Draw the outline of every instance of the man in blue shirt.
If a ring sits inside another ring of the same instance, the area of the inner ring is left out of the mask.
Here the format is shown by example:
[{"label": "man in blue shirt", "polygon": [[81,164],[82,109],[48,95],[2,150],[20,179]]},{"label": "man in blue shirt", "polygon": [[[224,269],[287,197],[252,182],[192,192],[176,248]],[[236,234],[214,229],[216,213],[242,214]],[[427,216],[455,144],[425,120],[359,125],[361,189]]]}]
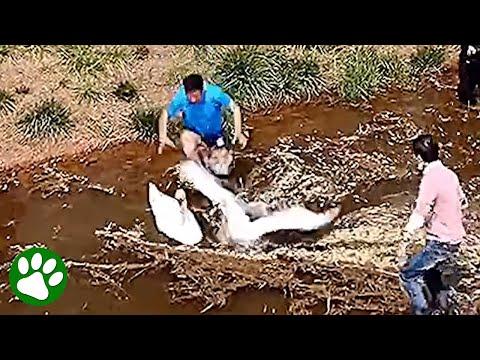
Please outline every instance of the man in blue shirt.
[{"label": "man in blue shirt", "polygon": [[199,75],[193,74],[185,78],[182,85],[170,103],[167,109],[163,111],[159,123],[159,147],[158,152],[161,154],[165,145],[174,147],[173,142],[167,137],[167,120],[181,115],[183,119],[184,130],[179,138],[183,148],[183,151],[188,158],[194,160],[199,160],[197,148],[202,142],[209,147],[214,147],[221,148],[225,146],[225,137],[223,130],[222,110],[227,107],[233,110],[235,130],[233,145],[237,140],[243,149],[246,145],[248,139],[241,133],[241,114],[240,109],[229,96],[218,86],[204,82],[203,78]]}]

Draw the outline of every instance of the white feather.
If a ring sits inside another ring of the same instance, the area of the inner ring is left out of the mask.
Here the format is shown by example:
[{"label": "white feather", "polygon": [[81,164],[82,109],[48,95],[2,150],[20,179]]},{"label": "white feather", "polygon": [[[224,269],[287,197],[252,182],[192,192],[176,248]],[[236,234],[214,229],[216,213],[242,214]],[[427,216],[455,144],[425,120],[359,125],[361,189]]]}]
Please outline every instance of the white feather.
[{"label": "white feather", "polygon": [[190,210],[182,208],[177,200],[159,191],[157,187],[153,183],[149,183],[149,195],[148,193],[149,202],[154,218],[157,229],[168,237],[177,241],[185,245],[194,245],[198,243],[202,240],[203,236],[201,229],[193,214]]}]

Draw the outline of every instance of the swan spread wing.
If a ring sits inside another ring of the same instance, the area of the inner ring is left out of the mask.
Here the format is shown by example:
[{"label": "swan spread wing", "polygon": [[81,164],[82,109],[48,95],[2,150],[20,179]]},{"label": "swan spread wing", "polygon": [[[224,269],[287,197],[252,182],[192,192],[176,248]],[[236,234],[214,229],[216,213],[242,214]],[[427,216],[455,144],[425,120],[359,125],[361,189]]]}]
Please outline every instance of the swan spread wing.
[{"label": "swan spread wing", "polygon": [[[199,191],[213,202],[221,205],[220,208],[226,218],[229,234],[234,242],[252,243],[257,240],[263,235],[281,230],[290,230],[309,231],[318,229],[330,223],[332,219],[324,213],[318,214],[302,207],[296,207],[274,212],[269,215],[260,216],[257,220],[251,221],[246,214],[249,213],[250,205],[236,198],[234,194],[220,185],[216,180],[214,176],[196,162],[188,160],[182,163],[180,169],[182,175],[193,184],[194,188]],[[257,203],[252,203],[252,209],[259,206]]]}]

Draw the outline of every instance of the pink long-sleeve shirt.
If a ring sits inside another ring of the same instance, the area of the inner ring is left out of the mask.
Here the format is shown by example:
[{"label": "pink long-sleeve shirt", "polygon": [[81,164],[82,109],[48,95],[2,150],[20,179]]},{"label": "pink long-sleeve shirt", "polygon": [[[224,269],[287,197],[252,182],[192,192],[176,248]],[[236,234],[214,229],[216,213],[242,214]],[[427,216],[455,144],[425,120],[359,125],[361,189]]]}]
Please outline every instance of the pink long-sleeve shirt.
[{"label": "pink long-sleeve shirt", "polygon": [[434,236],[439,241],[456,244],[462,241],[466,234],[463,224],[463,217],[462,208],[466,201],[465,196],[461,188],[457,175],[438,160],[429,164],[425,167],[415,208],[410,219],[411,222],[422,220],[426,227],[427,233]]}]

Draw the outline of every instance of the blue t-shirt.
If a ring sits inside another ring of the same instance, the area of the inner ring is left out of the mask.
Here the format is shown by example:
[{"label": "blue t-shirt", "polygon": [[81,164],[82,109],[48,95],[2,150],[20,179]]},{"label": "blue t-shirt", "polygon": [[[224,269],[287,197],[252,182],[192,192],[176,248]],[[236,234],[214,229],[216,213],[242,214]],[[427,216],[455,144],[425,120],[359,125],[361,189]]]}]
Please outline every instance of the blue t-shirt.
[{"label": "blue t-shirt", "polygon": [[184,127],[193,131],[205,138],[222,137],[222,108],[226,106],[232,107],[234,103],[230,96],[227,94],[218,86],[206,83],[204,87],[201,101],[197,103],[190,103],[188,99],[183,86],[181,86],[172,100],[167,110],[169,118],[175,117],[183,113]]}]

